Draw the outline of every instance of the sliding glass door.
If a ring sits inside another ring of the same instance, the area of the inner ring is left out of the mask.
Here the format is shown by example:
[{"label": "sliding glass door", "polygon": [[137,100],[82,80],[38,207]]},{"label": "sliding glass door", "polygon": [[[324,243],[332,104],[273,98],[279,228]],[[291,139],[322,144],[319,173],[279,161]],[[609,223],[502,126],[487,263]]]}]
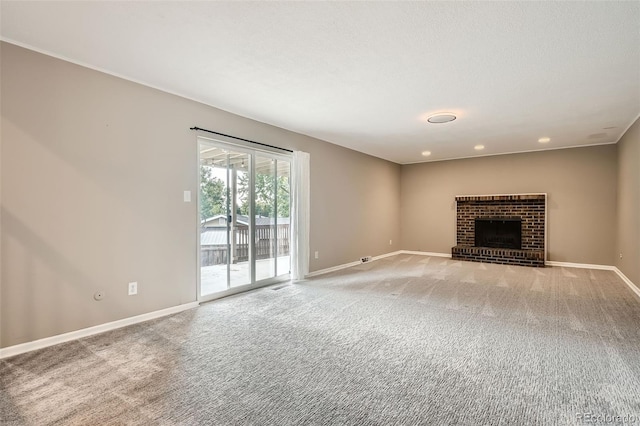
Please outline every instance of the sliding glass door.
[{"label": "sliding glass door", "polygon": [[200,193],[199,198],[199,243],[200,277],[199,294],[201,300],[211,299],[272,282],[288,276],[290,269],[289,236],[290,196],[290,162],[289,157],[212,140],[199,138]]}]

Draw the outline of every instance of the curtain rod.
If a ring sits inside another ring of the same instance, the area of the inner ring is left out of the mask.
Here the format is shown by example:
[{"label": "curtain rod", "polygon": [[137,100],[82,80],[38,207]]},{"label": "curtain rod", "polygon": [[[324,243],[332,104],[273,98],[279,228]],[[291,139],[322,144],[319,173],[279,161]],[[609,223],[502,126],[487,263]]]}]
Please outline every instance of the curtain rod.
[{"label": "curtain rod", "polygon": [[202,131],[230,138],[263,146],[293,153],[293,150],[291,150],[279,147],[258,142],[250,140],[229,135],[197,127],[191,127],[190,130]]}]

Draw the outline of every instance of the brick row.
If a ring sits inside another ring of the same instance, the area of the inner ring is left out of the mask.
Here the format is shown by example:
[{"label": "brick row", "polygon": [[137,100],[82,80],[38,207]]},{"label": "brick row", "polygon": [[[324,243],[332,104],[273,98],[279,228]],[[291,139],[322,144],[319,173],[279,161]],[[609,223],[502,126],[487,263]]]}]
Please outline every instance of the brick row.
[{"label": "brick row", "polygon": [[483,248],[479,247],[461,246],[452,247],[452,259],[491,263],[507,264],[525,266],[529,266],[544,267],[544,251],[540,250],[526,250]]}]

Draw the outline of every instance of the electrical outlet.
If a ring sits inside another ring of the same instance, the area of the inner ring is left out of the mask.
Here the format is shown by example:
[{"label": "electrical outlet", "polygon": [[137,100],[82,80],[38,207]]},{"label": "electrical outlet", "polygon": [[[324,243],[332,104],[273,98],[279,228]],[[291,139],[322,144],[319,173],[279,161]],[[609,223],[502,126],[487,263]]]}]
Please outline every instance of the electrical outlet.
[{"label": "electrical outlet", "polygon": [[128,295],[136,295],[137,293],[137,287],[138,283],[136,282],[130,282],[128,285]]},{"label": "electrical outlet", "polygon": [[315,251],[315,259],[319,259],[319,252],[317,251]]},{"label": "electrical outlet", "polygon": [[623,259],[623,253],[620,253],[619,256],[620,259]]}]

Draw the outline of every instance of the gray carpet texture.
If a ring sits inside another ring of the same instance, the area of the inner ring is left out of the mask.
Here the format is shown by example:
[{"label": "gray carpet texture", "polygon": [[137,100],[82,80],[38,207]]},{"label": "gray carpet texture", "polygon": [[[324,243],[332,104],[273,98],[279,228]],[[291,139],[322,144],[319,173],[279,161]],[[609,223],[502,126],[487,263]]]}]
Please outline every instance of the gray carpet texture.
[{"label": "gray carpet texture", "polygon": [[465,262],[427,256],[398,255],[292,284],[274,286],[215,301],[181,313],[18,356],[0,361],[0,423],[4,425],[515,425],[640,424],[640,300],[613,271],[553,267],[532,268]]}]

